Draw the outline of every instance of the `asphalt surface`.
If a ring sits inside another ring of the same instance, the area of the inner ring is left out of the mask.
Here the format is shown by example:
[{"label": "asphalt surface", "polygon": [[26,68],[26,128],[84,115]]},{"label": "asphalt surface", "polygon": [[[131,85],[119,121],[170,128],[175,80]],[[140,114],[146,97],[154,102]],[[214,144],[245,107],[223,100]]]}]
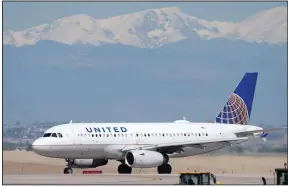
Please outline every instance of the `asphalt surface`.
[{"label": "asphalt surface", "polygon": [[[152,174],[120,174],[88,174],[71,174],[73,175],[56,174],[40,175],[34,174],[18,174],[16,175],[13,174],[9,175],[3,175],[3,184],[179,184],[179,175],[175,174],[166,175]],[[262,176],[258,175],[219,175],[215,174],[217,178],[217,181],[219,181],[223,184],[263,184],[261,178]],[[274,176],[264,176],[266,178],[267,184],[274,184]]]}]

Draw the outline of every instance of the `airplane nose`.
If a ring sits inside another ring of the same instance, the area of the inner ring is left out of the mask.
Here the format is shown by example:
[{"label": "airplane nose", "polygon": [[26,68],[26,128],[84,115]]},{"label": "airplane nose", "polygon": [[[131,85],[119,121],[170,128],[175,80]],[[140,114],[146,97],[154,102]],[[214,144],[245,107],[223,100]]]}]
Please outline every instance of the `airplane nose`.
[{"label": "airplane nose", "polygon": [[37,139],[33,142],[32,146],[32,150],[36,153],[41,155],[46,152],[49,151],[49,146],[44,144],[46,143],[40,138],[41,139]]},{"label": "airplane nose", "polygon": [[39,139],[37,139],[33,142],[32,147],[33,151],[37,151],[40,147],[41,145],[41,141],[40,143]]}]

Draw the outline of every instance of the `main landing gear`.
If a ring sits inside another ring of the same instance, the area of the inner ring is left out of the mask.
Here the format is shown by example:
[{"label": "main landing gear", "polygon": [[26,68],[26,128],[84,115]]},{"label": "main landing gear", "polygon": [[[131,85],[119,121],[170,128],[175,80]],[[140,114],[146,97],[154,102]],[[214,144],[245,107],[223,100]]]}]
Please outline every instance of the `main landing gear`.
[{"label": "main landing gear", "polygon": [[118,173],[121,174],[131,174],[132,172],[132,168],[125,164],[120,164],[118,167]]},{"label": "main landing gear", "polygon": [[159,174],[170,174],[172,170],[172,169],[171,165],[168,164],[169,160],[169,156],[165,153],[162,153],[163,157],[164,155],[165,161],[162,165],[158,166],[157,170]]},{"label": "main landing gear", "polygon": [[167,164],[162,164],[164,165],[158,166],[157,170],[159,174],[170,174],[172,170],[172,169],[171,165]]},{"label": "main landing gear", "polygon": [[116,160],[122,163],[118,166],[118,173],[121,174],[131,174],[132,172],[132,168],[127,165],[126,165],[124,160]]},{"label": "main landing gear", "polygon": [[[125,164],[126,163],[122,160],[116,160],[122,163],[118,166],[118,173],[121,174],[131,174],[132,172],[132,168]],[[167,163],[163,164],[159,166],[158,166],[157,170],[159,174],[171,174],[172,170],[172,168],[170,164],[168,164],[168,160],[167,159]]]},{"label": "main landing gear", "polygon": [[63,171],[65,175],[66,174],[72,174],[73,172],[72,166],[73,162],[73,160],[69,159],[65,159],[67,163],[67,167],[63,169],[65,170]]},{"label": "main landing gear", "polygon": [[[157,169],[159,174],[171,174],[172,169],[171,165],[167,164],[164,164],[160,166],[159,165]],[[118,173],[121,174],[131,174],[132,172],[132,168],[125,164],[120,164],[118,167]]]}]

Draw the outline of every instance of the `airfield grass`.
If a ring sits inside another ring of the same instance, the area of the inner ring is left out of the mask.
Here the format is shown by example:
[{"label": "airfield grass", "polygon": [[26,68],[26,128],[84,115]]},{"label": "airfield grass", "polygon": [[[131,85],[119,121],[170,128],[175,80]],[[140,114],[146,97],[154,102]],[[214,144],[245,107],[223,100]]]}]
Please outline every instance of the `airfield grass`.
[{"label": "airfield grass", "polygon": [[[183,158],[170,159],[170,163],[173,169],[172,173],[176,173],[199,170],[200,171],[208,171],[217,174],[254,174],[273,175],[275,168],[283,167],[284,162],[287,162],[287,155],[277,155],[261,156],[263,155],[247,156],[215,155],[201,155]],[[43,157],[32,152],[20,151],[3,151],[3,174],[49,174],[62,173],[66,163],[64,159],[58,159]],[[97,170],[101,170],[105,173],[117,173],[117,168],[120,163],[116,161],[110,160],[106,166],[97,167]],[[134,168],[132,173],[157,173],[157,168],[149,168],[139,169]],[[74,169],[74,173],[81,173],[81,169]]]}]

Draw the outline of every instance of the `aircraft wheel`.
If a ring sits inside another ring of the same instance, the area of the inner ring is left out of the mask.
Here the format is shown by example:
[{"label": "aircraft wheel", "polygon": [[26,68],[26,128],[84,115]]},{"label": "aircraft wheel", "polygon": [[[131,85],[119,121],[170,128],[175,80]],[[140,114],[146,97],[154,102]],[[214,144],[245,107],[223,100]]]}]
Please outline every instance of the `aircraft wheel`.
[{"label": "aircraft wheel", "polygon": [[64,174],[72,174],[73,172],[74,171],[70,168],[65,168],[64,170]]},{"label": "aircraft wheel", "polygon": [[167,164],[164,164],[160,166],[159,165],[157,169],[159,174],[170,174],[172,170],[172,169],[171,165]]},{"label": "aircraft wheel", "polygon": [[131,174],[132,170],[133,169],[125,164],[120,164],[118,167],[118,173],[121,174]]}]

